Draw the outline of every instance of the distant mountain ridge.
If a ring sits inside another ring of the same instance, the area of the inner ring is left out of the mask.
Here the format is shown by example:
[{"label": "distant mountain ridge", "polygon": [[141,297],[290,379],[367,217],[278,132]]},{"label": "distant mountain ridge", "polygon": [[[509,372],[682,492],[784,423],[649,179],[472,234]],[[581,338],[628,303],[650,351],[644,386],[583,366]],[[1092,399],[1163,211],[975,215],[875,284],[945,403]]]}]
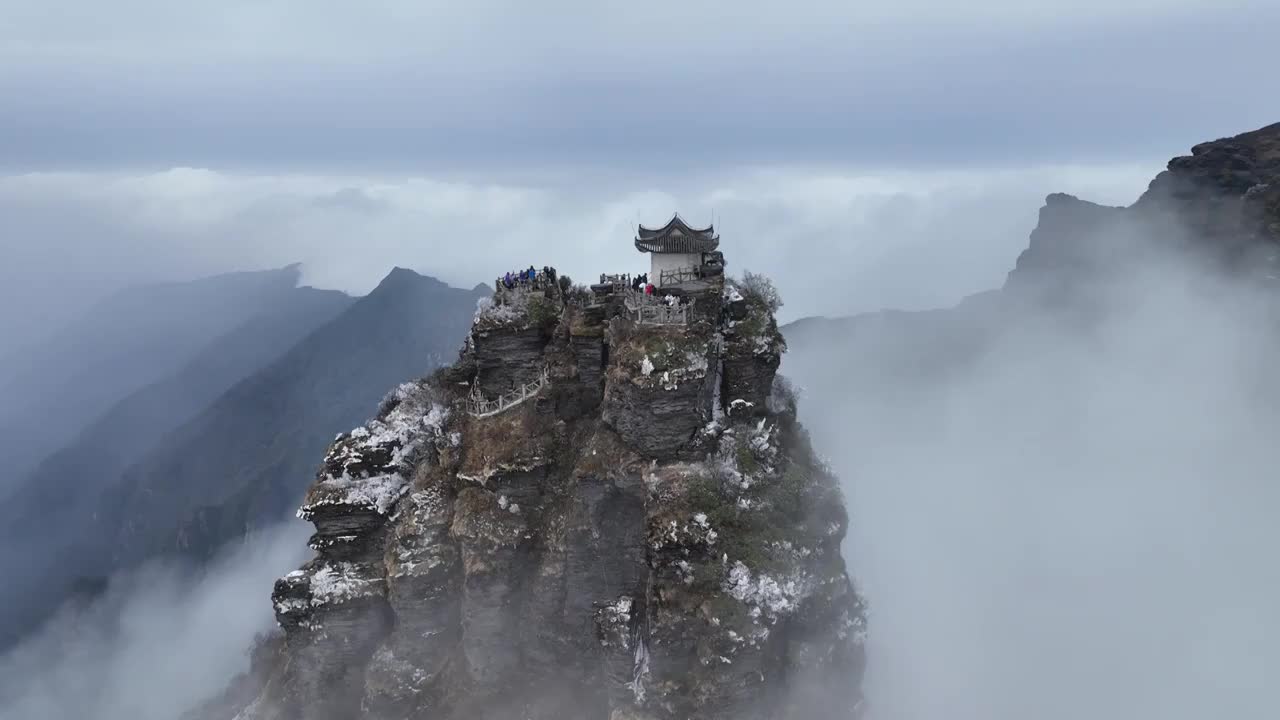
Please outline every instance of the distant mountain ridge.
[{"label": "distant mountain ridge", "polygon": [[99,510],[99,524],[104,537],[111,537],[115,563],[127,566],[156,555],[175,552],[202,558],[226,542],[288,515],[314,475],[316,458],[338,432],[363,422],[374,413],[382,396],[405,379],[424,375],[451,357],[468,331],[477,302],[488,290],[462,290],[403,268],[394,268],[376,288],[261,371],[237,384],[195,418],[167,435],[155,450],[126,470],[123,482]]},{"label": "distant mountain ridge", "polygon": [[[843,318],[802,318],[782,328],[794,349],[822,352],[852,352],[857,348],[883,344],[886,332],[894,334],[899,345],[914,344],[908,364],[933,355],[942,366],[982,347],[982,334],[1003,331],[1021,310],[1048,310],[1060,319],[1074,313],[1086,318],[1101,293],[1113,291],[1154,262],[1176,258],[1188,259],[1197,266],[1267,285],[1280,279],[1280,122],[1247,133],[1196,145],[1190,155],[1176,157],[1152,180],[1147,191],[1129,207],[1106,207],[1058,192],[1047,197],[1027,248],[1020,254],[1003,287],[968,297],[954,308],[917,312],[884,311]],[[885,370],[901,367],[907,356],[886,360]]]},{"label": "distant mountain ridge", "polygon": [[298,286],[300,267],[295,264],[280,269],[219,275],[192,281],[138,286],[119,291],[37,347],[4,357],[0,366],[0,456],[6,459],[0,471],[0,494],[50,452],[62,447],[90,422],[126,396],[173,373],[196,356],[212,339],[234,330],[265,308],[285,301]]},{"label": "distant mountain ridge", "polygon": [[334,291],[299,288],[272,297],[268,309],[206,345],[181,370],[124,398],[79,434],[78,440],[45,460],[0,513],[9,550],[1,552],[5,566],[26,567],[28,576],[10,585],[0,601],[10,609],[0,621],[0,645],[14,641],[73,593],[100,591],[111,574],[159,556],[181,554],[202,562],[223,544],[285,517],[314,475],[313,458],[339,430],[359,424],[373,414],[381,397],[401,380],[424,374],[454,352],[469,328],[480,290],[458,290],[434,279],[397,267],[367,296],[355,299]]},{"label": "distant mountain ridge", "polygon": [[[17,516],[0,524],[23,537],[57,517],[74,515],[78,511],[91,512],[100,492],[112,487],[121,472],[160,442],[165,434],[191,419],[234,384],[275,359],[317,327],[329,321],[356,300],[343,293],[306,287],[296,289],[240,326],[212,340],[195,358],[169,377],[143,387],[118,402],[85,429],[67,446],[49,456],[16,488],[4,510]],[[26,512],[31,507],[47,508],[54,516]]]},{"label": "distant mountain ridge", "polygon": [[[7,609],[0,619],[0,646],[11,641],[29,628],[30,621],[55,609],[66,585],[81,573],[94,574],[94,559],[84,556],[78,546],[88,538],[103,494],[118,486],[123,469],[143,456],[171,430],[192,418],[232,385],[266,365],[315,328],[330,320],[355,300],[344,293],[297,286],[284,293],[272,293],[259,311],[236,328],[209,340],[196,356],[176,371],[127,395],[86,426],[68,445],[52,453],[14,484],[0,507],[0,562],[11,581],[0,588],[0,605]],[[82,587],[101,587],[98,582]]]}]

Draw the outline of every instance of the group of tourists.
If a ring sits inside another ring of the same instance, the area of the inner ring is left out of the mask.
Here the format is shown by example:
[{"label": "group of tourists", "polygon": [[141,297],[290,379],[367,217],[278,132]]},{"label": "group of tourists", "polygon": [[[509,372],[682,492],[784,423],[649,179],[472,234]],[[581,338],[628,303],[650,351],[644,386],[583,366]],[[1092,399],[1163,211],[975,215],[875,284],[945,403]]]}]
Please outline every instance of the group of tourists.
[{"label": "group of tourists", "polygon": [[653,295],[655,291],[655,286],[649,282],[648,274],[644,273],[633,278],[631,282],[631,287],[633,291],[642,291],[647,295]]},{"label": "group of tourists", "polygon": [[526,270],[508,272],[495,280],[495,288],[500,290],[504,288],[508,290],[519,288],[544,289],[555,285],[557,281],[555,268],[545,265],[540,271],[531,266]]},{"label": "group of tourists", "polygon": [[620,274],[616,275],[600,274],[600,286],[612,285],[616,288],[629,285],[633,291],[644,292],[650,295],[654,294],[656,288],[648,282],[648,273],[640,275]]}]

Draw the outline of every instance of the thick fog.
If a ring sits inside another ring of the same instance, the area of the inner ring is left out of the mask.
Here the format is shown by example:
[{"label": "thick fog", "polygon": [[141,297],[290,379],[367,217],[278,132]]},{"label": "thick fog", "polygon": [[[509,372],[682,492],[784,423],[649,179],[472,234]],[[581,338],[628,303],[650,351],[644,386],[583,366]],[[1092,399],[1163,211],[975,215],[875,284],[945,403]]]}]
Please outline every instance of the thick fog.
[{"label": "thick fog", "polygon": [[802,381],[802,416],[842,477],[853,519],[845,553],[871,607],[867,691],[873,718],[983,720],[1268,717],[1275,715],[1274,680],[1280,665],[1279,570],[1272,557],[1280,541],[1280,486],[1275,481],[1275,429],[1280,418],[1280,387],[1273,368],[1279,339],[1275,300],[1233,284],[1207,280],[1205,269],[1172,262],[1127,275],[1123,290],[1091,298],[1107,310],[1101,322],[1051,322],[1019,307],[996,321],[1005,330],[976,354],[945,340],[947,324],[976,331],[985,321],[946,316],[887,319],[901,330],[865,326],[850,339],[795,343],[783,370]]},{"label": "thick fog", "polygon": [[154,564],[129,575],[113,579],[104,596],[87,606],[69,607],[38,633],[0,659],[0,717],[4,720],[34,720],[38,718],[93,718],[97,720],[173,720],[197,703],[225,690],[233,676],[248,669],[248,651],[255,635],[274,625],[269,597],[272,581],[295,567],[305,558],[309,524],[293,522],[264,532],[227,551],[203,571],[172,564]]}]

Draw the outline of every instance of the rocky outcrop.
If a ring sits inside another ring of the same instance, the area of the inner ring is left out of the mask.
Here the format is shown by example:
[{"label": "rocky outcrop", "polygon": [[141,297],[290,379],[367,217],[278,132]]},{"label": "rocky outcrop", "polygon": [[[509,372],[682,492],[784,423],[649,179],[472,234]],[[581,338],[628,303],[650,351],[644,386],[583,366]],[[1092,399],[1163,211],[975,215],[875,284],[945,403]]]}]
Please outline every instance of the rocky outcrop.
[{"label": "rocky outcrop", "polygon": [[[774,377],[783,346],[767,299],[717,281],[694,299],[703,309],[689,325],[639,325],[612,300],[592,306],[569,303],[555,290],[536,295],[555,309],[550,320],[526,298],[506,297],[482,309],[456,366],[398,389],[371,423],[336,439],[300,513],[315,524],[315,558],[277,583],[273,598],[284,640],[222,699],[202,709],[199,716],[250,719],[321,718],[720,718],[853,717],[859,711],[864,608],[846,574],[839,547],[848,525],[836,481],[814,454],[795,416],[795,401]],[[549,378],[538,394],[494,415],[475,417],[465,410],[472,383],[494,392],[522,381],[535,367]]]},{"label": "rocky outcrop", "polygon": [[309,545],[318,555],[304,566],[278,581],[272,596],[278,622],[285,632],[287,665],[283,668],[277,691],[295,703],[289,710],[304,718],[344,718],[356,715],[363,697],[367,665],[396,620],[385,559],[391,513],[410,490],[410,478],[420,463],[427,464],[452,442],[442,432],[451,410],[435,400],[429,385],[410,382],[397,388],[384,402],[377,418],[365,426],[337,437],[317,478],[298,513],[317,527]]},{"label": "rocky outcrop", "polygon": [[1273,183],[1280,175],[1280,122],[1270,126],[1229,138],[1199,144],[1193,147],[1190,155],[1175,157],[1167,164],[1167,169],[1156,176],[1134,207],[1176,213],[1179,219],[1192,232],[1205,238],[1226,238],[1236,235],[1241,228],[1240,200],[1255,188]]},{"label": "rocky outcrop", "polygon": [[780,333],[771,308],[757,304],[764,301],[757,296],[746,296],[731,287],[726,297],[726,324],[723,363],[722,397],[726,400],[727,411],[736,416],[748,415],[761,416],[769,411],[768,404],[773,388],[773,381],[786,348],[785,341]]},{"label": "rocky outcrop", "polygon": [[1113,261],[1117,255],[1130,250],[1133,237],[1129,232],[1124,208],[1102,206],[1065,194],[1050,194],[1040,211],[1038,224],[1031,234],[1028,247],[1020,254],[1008,278],[1007,289],[1014,293],[1036,293],[1043,297],[1055,298],[1074,293],[1077,284],[1090,280],[1116,266]]},{"label": "rocky outcrop", "polygon": [[693,448],[696,432],[712,420],[712,398],[717,389],[716,354],[719,339],[708,324],[649,328],[635,325],[623,318],[616,318],[610,325],[610,361],[601,420],[619,434],[623,442],[645,455],[664,460],[672,459]]},{"label": "rocky outcrop", "polygon": [[504,290],[499,292],[479,314],[469,339],[467,363],[474,366],[478,386],[485,396],[495,397],[536,379],[546,365],[544,354],[550,331],[558,320],[559,313],[551,291]]},{"label": "rocky outcrop", "polygon": [[1018,298],[1033,294],[1056,302],[1083,298],[1100,285],[1131,274],[1137,266],[1189,255],[1198,266],[1213,267],[1236,274],[1251,274],[1266,280],[1275,275],[1280,239],[1280,123],[1247,133],[1194,146],[1190,155],[1174,157],[1134,204],[1126,208],[1103,207],[1061,194],[1049,195],[1027,250],[1021,254],[1004,287]]}]

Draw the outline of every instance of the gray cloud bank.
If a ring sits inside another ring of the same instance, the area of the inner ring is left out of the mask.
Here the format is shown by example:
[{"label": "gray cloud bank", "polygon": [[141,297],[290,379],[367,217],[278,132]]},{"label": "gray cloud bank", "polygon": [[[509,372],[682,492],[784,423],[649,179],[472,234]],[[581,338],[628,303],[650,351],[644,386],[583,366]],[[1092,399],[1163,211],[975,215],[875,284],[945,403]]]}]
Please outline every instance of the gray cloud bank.
[{"label": "gray cloud bank", "polygon": [[[1274,711],[1274,669],[1280,666],[1280,624],[1271,608],[1280,592],[1280,572],[1270,558],[1280,541],[1280,490],[1273,470],[1280,390],[1271,367],[1279,349],[1274,297],[1204,279],[1205,268],[1154,265],[1125,275],[1125,291],[1092,298],[1109,311],[1097,327],[1015,313],[1004,321],[1009,330],[975,356],[941,341],[946,333],[924,330],[915,346],[865,340],[810,348],[795,346],[783,370],[803,380],[802,415],[843,476],[853,517],[847,555],[871,603],[868,686],[874,717],[900,719],[1013,720],[1019,718],[1122,720],[1137,718],[1269,717]],[[930,365],[949,369],[939,374],[911,370]],[[962,320],[924,319],[920,328]]]},{"label": "gray cloud bank", "polygon": [[254,634],[269,629],[273,622],[269,597],[272,582],[305,558],[308,526],[298,522],[267,531],[232,549],[199,573],[171,564],[154,564],[130,575],[114,578],[103,597],[90,605],[68,608],[25,643],[0,658],[0,719],[21,720],[92,717],[98,720],[172,720],[199,701],[223,690],[232,676],[248,668],[248,649]]},{"label": "gray cloud bank", "polygon": [[590,175],[522,182],[472,181],[428,176],[230,172],[185,168],[156,172],[44,172],[0,176],[0,213],[7,225],[0,246],[0,330],[13,348],[45,332],[98,296],[125,283],[188,278],[220,272],[304,263],[304,283],[365,293],[394,265],[410,267],[468,288],[514,266],[552,264],[580,280],[602,271],[641,271],[645,261],[630,245],[636,222],[661,223],[676,209],[696,223],[717,217],[731,266],[771,273],[788,295],[787,315],[844,314],[887,306],[914,308],[949,305],[966,294],[999,285],[1030,232],[1045,193],[1062,190],[1120,204],[1139,194],[1157,164],[1135,164],[917,171],[755,165],[659,180]]},{"label": "gray cloud bank", "polygon": [[137,0],[103,6],[62,0],[0,3],[8,22],[0,30],[0,90],[8,100],[0,114],[0,155],[8,168],[167,167],[175,165],[269,169],[290,168],[468,172],[583,164],[659,174],[754,161],[928,164],[1056,162],[1164,154],[1165,147],[1266,122],[1280,112],[1280,99],[1261,91],[1252,68],[1266,67],[1280,10],[1263,1],[1150,0],[1136,3],[986,0],[962,5],[936,0],[900,2],[696,3],[362,3],[228,2],[197,10]]}]

